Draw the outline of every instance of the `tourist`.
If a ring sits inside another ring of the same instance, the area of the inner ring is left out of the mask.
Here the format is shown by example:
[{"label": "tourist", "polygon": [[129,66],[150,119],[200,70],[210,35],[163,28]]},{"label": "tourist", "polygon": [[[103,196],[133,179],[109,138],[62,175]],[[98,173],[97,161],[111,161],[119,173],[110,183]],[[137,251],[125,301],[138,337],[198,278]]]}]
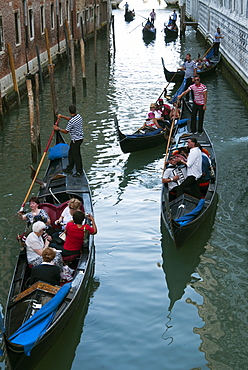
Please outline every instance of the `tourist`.
[{"label": "tourist", "polygon": [[[178,99],[181,99],[184,95],[188,94],[191,90],[194,92],[194,101],[191,116],[191,133],[196,133],[197,130],[200,135],[201,135],[203,131],[203,124],[204,114],[206,109],[207,99],[207,87],[203,84],[200,81],[199,75],[194,78],[194,84],[189,86],[190,87],[186,90],[180,95],[178,95]],[[196,119],[198,113],[198,129],[196,129]]]},{"label": "tourist", "polygon": [[56,253],[54,249],[49,247],[45,247],[42,252],[42,255],[43,261],[41,264],[34,267],[31,270],[30,285],[34,284],[35,282],[40,281],[53,285],[59,285],[60,283],[60,271],[59,267],[55,265],[53,261],[56,255]]},{"label": "tourist", "polygon": [[38,208],[40,203],[39,198],[34,196],[29,199],[29,204],[31,211],[24,214],[24,213],[20,211],[18,212],[18,216],[23,220],[27,221],[29,227],[31,225],[36,221],[43,221],[46,225],[50,225],[51,222],[49,217],[46,211],[42,209]]},{"label": "tourist", "polygon": [[[168,161],[168,165],[164,172],[162,179],[162,183],[168,184],[168,188],[170,193],[169,195],[169,200],[171,201],[176,198],[176,187],[180,185],[185,179],[187,175],[185,165],[184,167],[178,166],[181,162],[181,160],[175,156],[172,156]],[[174,194],[171,193],[173,191]]]},{"label": "tourist", "polygon": [[76,113],[76,107],[73,105],[69,105],[69,113],[71,114],[71,118],[58,113],[58,119],[63,118],[67,120],[68,122],[66,129],[62,129],[56,125],[54,125],[54,131],[58,130],[65,134],[70,133],[71,139],[69,153],[68,155],[69,163],[67,167],[64,171],[66,173],[71,174],[73,169],[74,165],[76,165],[76,173],[72,176],[79,177],[83,175],[82,160],[80,151],[80,147],[83,141],[84,136],[83,131],[83,127],[82,125],[83,121],[81,115]]},{"label": "tourist", "polygon": [[89,214],[87,216],[92,222],[92,227],[87,224],[83,224],[85,217],[84,212],[80,211],[76,211],[73,215],[73,222],[67,223],[66,228],[66,238],[64,246],[62,252],[62,256],[78,256],[83,247],[85,234],[85,231],[93,235],[97,233],[97,227],[94,220],[93,216]]}]

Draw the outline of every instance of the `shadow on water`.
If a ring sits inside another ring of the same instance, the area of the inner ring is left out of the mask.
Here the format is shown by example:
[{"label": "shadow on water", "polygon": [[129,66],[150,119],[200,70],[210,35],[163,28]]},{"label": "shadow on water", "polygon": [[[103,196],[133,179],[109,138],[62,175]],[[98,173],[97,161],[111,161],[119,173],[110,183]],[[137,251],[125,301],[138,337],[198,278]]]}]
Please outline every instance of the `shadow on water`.
[{"label": "shadow on water", "polygon": [[168,309],[171,313],[173,307],[178,300],[180,300],[184,293],[186,287],[189,283],[193,283],[199,279],[191,275],[195,273],[196,268],[200,262],[200,256],[205,253],[207,243],[210,238],[213,228],[216,211],[217,207],[213,207],[212,213],[211,213],[206,221],[205,227],[200,228],[187,244],[186,244],[180,249],[177,251],[161,218],[161,232],[162,236],[161,243],[163,264],[162,265],[168,289],[168,296],[170,300],[170,304]]},{"label": "shadow on water", "polygon": [[74,359],[77,347],[80,342],[81,336],[83,332],[84,321],[89,307],[90,301],[93,297],[95,292],[99,287],[100,283],[96,278],[91,278],[87,291],[82,298],[81,302],[74,313],[72,317],[55,343],[51,346],[49,350],[43,358],[37,365],[34,370],[39,370],[50,369],[52,364],[53,370],[70,370]]}]

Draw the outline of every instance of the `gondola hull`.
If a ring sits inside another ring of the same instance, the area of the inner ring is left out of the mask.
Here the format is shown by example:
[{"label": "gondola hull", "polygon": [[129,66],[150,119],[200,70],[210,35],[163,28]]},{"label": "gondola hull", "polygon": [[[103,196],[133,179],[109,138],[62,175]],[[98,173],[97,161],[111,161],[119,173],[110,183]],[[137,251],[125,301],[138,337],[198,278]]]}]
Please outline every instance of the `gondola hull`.
[{"label": "gondola hull", "polygon": [[130,153],[138,151],[145,150],[155,147],[156,147],[162,144],[166,145],[167,139],[165,133],[161,131],[157,134],[149,136],[145,135],[124,135],[120,130],[117,117],[115,115],[114,119],[116,131],[119,143],[120,143],[121,150],[125,153]]},{"label": "gondola hull", "polygon": [[135,16],[132,11],[129,11],[124,14],[124,18],[126,22],[130,22],[133,21],[133,20]]},{"label": "gondola hull", "polygon": [[187,194],[184,194],[174,200],[170,201],[169,196],[168,184],[162,184],[161,205],[161,219],[168,231],[177,249],[179,249],[187,243],[196,232],[198,230],[205,225],[210,215],[216,207],[218,197],[217,196],[217,177],[216,160],[213,146],[206,131],[204,130],[202,135],[194,134],[188,134],[188,123],[183,127],[180,128],[181,131],[177,133],[174,138],[175,142],[170,148],[169,155],[170,155],[179,147],[185,145],[188,138],[195,137],[202,147],[209,152],[212,165],[212,177],[206,187],[202,187],[202,197],[204,200],[204,205],[198,215],[188,223],[180,224],[177,220],[196,209],[200,200]]},{"label": "gondola hull", "polygon": [[178,36],[178,29],[174,30],[171,29],[166,26],[164,29],[165,36],[166,40],[173,40],[177,38]]},{"label": "gondola hull", "polygon": [[[166,69],[163,58],[162,59],[162,63],[165,77],[168,82],[181,83],[182,83],[184,76],[184,71],[176,71],[172,72],[167,69]],[[202,71],[197,72],[201,78],[202,79],[211,74],[214,73],[220,61],[220,56],[217,58],[211,59],[211,66]]]},{"label": "gondola hull", "polygon": [[154,30],[147,29],[149,28],[144,27],[142,31],[143,34],[143,38],[148,40],[152,40],[155,39],[156,35],[156,28],[152,29]]},{"label": "gondola hull", "polygon": [[[37,283],[29,287],[28,282],[30,274],[30,268],[27,263],[25,247],[21,249],[12,280],[5,312],[4,324],[5,330],[4,337],[5,357],[7,362],[12,370],[26,370],[33,369],[37,363],[60,334],[68,322],[78,306],[87,294],[89,282],[94,273],[95,249],[93,236],[90,235],[85,242],[82,252],[77,262],[75,273],[72,280],[70,289],[61,303],[52,321],[42,337],[38,339],[32,350],[30,356],[26,356],[24,352],[24,346],[13,342],[9,339],[17,329],[33,315],[30,310],[33,310],[32,303],[34,300],[42,306],[46,306],[61,288],[53,287],[48,284]],[[63,169],[68,158],[59,160],[51,160],[45,175],[44,180],[45,185],[41,187],[38,196],[41,202],[49,206],[49,201],[55,197],[59,200],[63,201],[73,196],[81,200],[84,208],[84,212],[93,214],[91,195],[87,179],[85,174],[79,178],[74,178],[70,175],[64,175]],[[57,134],[57,142],[64,142],[59,132]],[[51,202],[51,206],[56,207]]]}]

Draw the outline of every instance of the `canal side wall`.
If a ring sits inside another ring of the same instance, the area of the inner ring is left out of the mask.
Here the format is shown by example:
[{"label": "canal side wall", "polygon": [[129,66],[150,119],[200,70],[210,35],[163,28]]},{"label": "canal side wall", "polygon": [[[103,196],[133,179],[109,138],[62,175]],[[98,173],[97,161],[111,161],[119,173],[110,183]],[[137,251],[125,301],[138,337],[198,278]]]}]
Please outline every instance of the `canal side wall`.
[{"label": "canal side wall", "polygon": [[[46,76],[48,73],[48,55],[46,43],[45,31],[47,30],[50,51],[53,64],[59,64],[68,51],[68,33],[76,42],[83,36],[86,43],[89,38],[94,36],[95,29],[99,32],[106,29],[111,16],[111,7],[110,0],[80,0],[73,1],[61,0],[59,3],[55,0],[51,0],[51,2],[26,0],[14,0],[11,2],[5,2],[5,0],[0,0],[0,87],[2,102],[2,110],[6,111],[10,106],[15,105],[18,101],[15,91],[14,77],[16,80],[20,96],[26,94],[26,85],[25,83],[27,74],[36,74],[39,70],[37,52],[38,50],[41,66],[41,73]],[[15,76],[12,75],[11,66],[11,59],[14,66]],[[59,4],[56,10],[56,4]]]},{"label": "canal side wall", "polygon": [[198,22],[198,26],[197,30],[203,35],[205,39],[211,43],[213,43],[215,34],[217,27],[220,27],[221,33],[224,37],[221,41],[220,48],[221,55],[223,56],[222,60],[225,64],[225,66],[235,77],[245,91],[248,92],[248,3],[241,0],[234,2],[230,2],[226,0],[215,0],[211,1],[193,0],[186,0],[186,16],[194,21]]}]

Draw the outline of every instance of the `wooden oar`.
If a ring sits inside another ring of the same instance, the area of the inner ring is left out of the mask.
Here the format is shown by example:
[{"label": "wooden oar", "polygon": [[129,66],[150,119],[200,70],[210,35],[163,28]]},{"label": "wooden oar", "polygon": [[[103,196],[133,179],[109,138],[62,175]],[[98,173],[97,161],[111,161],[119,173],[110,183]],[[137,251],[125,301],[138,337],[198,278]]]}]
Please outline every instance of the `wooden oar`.
[{"label": "wooden oar", "polygon": [[176,107],[173,118],[170,130],[169,137],[167,143],[166,151],[165,155],[164,166],[163,172],[164,172],[166,165],[166,163],[168,159],[168,153],[170,145],[170,144],[172,133],[174,126],[177,112],[178,108],[176,104]]},{"label": "wooden oar", "polygon": [[202,57],[202,59],[206,56],[213,47],[214,46],[214,42],[211,46],[205,53]]},{"label": "wooden oar", "polygon": [[135,14],[137,15],[147,20],[149,19],[136,13]]},{"label": "wooden oar", "polygon": [[[19,212],[23,212],[24,207],[26,203],[32,189],[38,175],[40,169],[42,165],[48,150],[54,135],[54,131],[55,133],[54,129],[51,134],[45,149],[39,164],[33,179],[31,184],[25,197],[21,207],[19,211]],[[56,125],[58,125],[59,119],[58,119],[55,124]]]}]

